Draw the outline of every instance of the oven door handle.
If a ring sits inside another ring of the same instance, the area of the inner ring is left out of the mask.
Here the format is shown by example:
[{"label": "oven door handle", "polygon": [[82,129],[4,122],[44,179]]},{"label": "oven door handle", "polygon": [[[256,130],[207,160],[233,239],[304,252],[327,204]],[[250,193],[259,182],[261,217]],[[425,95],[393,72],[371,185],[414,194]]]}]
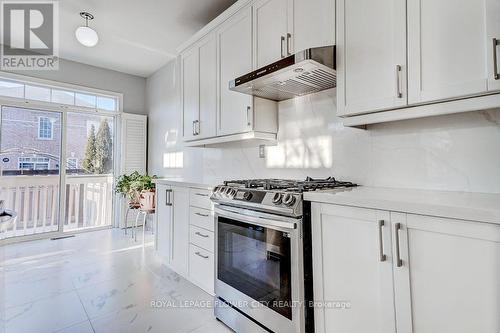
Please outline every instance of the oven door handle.
[{"label": "oven door handle", "polygon": [[279,220],[273,219],[267,216],[252,216],[245,214],[237,213],[216,207],[215,206],[214,211],[217,215],[228,218],[243,222],[260,226],[272,229],[274,227],[288,229],[292,230],[297,228],[296,219],[292,218],[283,218],[283,220]]}]

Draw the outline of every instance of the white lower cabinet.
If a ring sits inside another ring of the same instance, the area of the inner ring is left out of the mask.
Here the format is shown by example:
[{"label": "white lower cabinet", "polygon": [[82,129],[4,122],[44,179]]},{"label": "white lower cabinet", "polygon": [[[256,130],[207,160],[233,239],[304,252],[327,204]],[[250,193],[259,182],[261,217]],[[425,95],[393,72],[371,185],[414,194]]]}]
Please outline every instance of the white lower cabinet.
[{"label": "white lower cabinet", "polygon": [[170,239],[171,246],[170,265],[178,274],[185,276],[188,274],[188,255],[189,233],[189,189],[182,187],[172,187],[171,199],[172,203],[171,241]]},{"label": "white lower cabinet", "polygon": [[332,332],[363,333],[368,332],[429,333],[440,332],[467,333],[471,332],[500,333],[500,322],[497,317],[500,312],[500,225],[384,211],[328,204],[312,203],[314,299],[319,302],[344,302],[348,307],[315,308],[315,332]]},{"label": "white lower cabinet", "polygon": [[214,259],[214,221],[211,202],[209,198],[210,190],[157,184],[156,221],[156,249],[159,256],[163,258],[166,264],[176,272],[191,281],[210,294],[214,294],[214,276],[215,272]]},{"label": "white lower cabinet", "polygon": [[211,252],[190,243],[189,266],[190,264],[190,280],[204,290],[211,294],[214,294],[214,254]]}]

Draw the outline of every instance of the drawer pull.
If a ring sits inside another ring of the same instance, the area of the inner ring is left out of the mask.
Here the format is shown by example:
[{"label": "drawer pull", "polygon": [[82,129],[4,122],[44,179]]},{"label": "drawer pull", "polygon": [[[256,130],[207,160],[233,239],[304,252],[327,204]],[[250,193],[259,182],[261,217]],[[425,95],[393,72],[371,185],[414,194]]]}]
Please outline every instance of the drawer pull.
[{"label": "drawer pull", "polygon": [[195,234],[201,237],[206,238],[210,236],[208,235],[206,235],[199,232],[195,232]]},{"label": "drawer pull", "polygon": [[492,39],[493,43],[493,74],[494,80],[496,80],[500,79],[500,76],[498,72],[497,55],[497,48],[499,44],[500,46],[500,40],[494,38]]},{"label": "drawer pull", "polygon": [[199,193],[195,193],[195,195],[204,197],[208,197],[208,194]]},{"label": "drawer pull", "polygon": [[208,217],[209,215],[208,214],[204,214],[197,212],[195,212],[196,215],[204,217]]},{"label": "drawer pull", "polygon": [[209,257],[210,256],[205,256],[203,255],[199,252],[195,252],[196,255],[205,259],[208,259]]}]

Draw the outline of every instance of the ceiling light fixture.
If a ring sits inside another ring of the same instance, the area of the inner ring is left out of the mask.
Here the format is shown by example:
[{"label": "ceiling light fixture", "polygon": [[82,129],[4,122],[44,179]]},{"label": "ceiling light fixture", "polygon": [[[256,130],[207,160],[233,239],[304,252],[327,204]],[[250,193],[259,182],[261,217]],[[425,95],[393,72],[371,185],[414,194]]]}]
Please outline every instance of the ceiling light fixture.
[{"label": "ceiling light fixture", "polygon": [[93,15],[87,12],[80,12],[80,16],[85,19],[85,26],[81,26],[76,29],[75,34],[78,41],[83,45],[87,47],[91,47],[95,46],[98,42],[99,38],[97,32],[88,26],[88,21],[94,19]]}]

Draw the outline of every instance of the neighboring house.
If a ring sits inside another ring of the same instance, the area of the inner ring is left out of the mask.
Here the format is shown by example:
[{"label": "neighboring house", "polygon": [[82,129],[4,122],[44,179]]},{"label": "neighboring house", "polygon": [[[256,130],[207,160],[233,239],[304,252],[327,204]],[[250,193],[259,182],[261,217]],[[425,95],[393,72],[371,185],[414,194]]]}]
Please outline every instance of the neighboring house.
[{"label": "neighboring house", "polygon": [[[47,112],[14,107],[3,107],[1,113],[1,126],[0,149],[2,153],[0,157],[0,169],[7,174],[31,173],[35,170],[41,171],[46,170],[54,172],[59,169],[61,148],[61,113]],[[98,130],[102,117],[78,113],[67,113],[67,136],[65,165],[68,172],[83,172],[82,164],[84,157],[87,140],[92,125]]]}]

